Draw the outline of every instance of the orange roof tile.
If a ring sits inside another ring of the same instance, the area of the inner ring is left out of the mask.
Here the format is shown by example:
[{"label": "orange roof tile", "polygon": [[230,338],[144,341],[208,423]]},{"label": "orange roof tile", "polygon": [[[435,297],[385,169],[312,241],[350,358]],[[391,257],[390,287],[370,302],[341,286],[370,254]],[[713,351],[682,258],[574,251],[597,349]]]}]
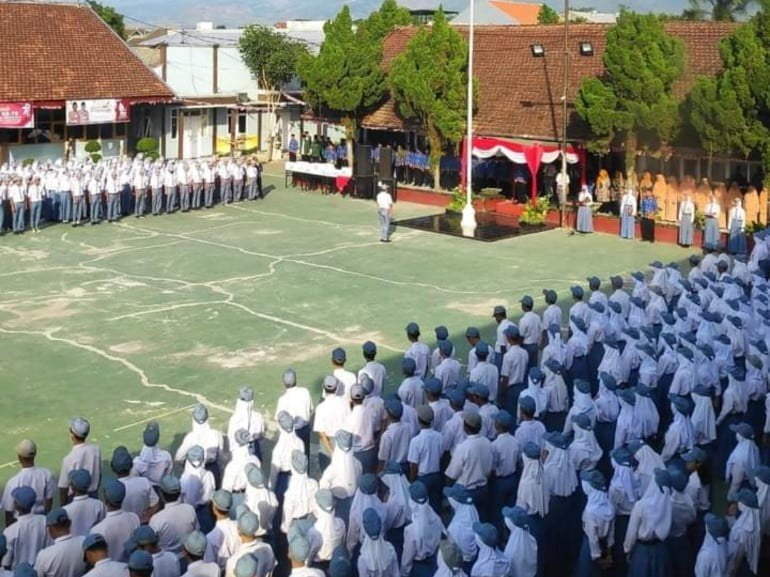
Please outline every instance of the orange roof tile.
[{"label": "orange roof tile", "polygon": [[174,94],[87,5],[52,4],[0,1],[0,101],[54,101],[74,99],[126,98],[141,101],[173,100]]},{"label": "orange roof tile", "polygon": [[[555,142],[561,140],[562,114],[561,96],[563,91],[564,57],[563,27],[559,26],[485,26],[476,29],[474,73],[479,85],[477,113],[474,118],[474,129],[478,135],[516,137]],[[571,140],[583,140],[589,136],[588,128],[576,112],[573,104],[575,96],[584,78],[604,73],[602,57],[606,44],[606,32],[609,26],[602,24],[572,24],[570,28],[570,60],[567,96],[568,106],[568,134]],[[719,51],[719,42],[736,28],[736,24],[713,22],[666,22],[666,31],[684,41],[686,56],[685,74],[673,85],[678,96],[684,96],[697,75],[718,73],[722,67]],[[398,114],[393,99],[388,99],[381,107],[367,116],[362,125],[371,128],[398,130],[414,130],[416,126],[407,124]],[[386,38],[383,51],[383,65],[386,69],[392,59],[402,51],[418,28],[410,27],[395,30]],[[594,56],[579,56],[578,44],[583,41],[592,42]],[[531,44],[542,44],[547,52],[544,58],[532,57]],[[467,36],[467,27],[457,27],[460,33]]]}]

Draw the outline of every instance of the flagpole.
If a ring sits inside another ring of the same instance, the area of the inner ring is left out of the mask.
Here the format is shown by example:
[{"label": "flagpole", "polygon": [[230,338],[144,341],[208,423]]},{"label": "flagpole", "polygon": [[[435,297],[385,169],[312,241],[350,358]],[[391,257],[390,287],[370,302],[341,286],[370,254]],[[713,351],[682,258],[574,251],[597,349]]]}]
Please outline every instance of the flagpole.
[{"label": "flagpole", "polygon": [[475,0],[469,0],[470,4],[469,38],[468,45],[467,93],[466,128],[465,147],[466,203],[462,212],[461,226],[464,236],[474,236],[476,227],[475,210],[472,203],[472,184],[473,134],[473,80],[474,46]]}]

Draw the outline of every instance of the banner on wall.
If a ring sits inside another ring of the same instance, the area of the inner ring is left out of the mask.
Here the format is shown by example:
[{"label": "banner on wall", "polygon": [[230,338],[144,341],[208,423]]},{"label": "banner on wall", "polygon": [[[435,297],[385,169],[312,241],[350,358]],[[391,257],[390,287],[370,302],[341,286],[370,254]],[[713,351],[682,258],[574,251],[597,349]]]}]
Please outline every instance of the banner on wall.
[{"label": "banner on wall", "polygon": [[66,121],[67,125],[82,125],[112,123],[122,123],[130,121],[130,101],[125,99],[103,99],[99,100],[66,101]]},{"label": "banner on wall", "polygon": [[31,103],[21,102],[0,102],[0,128],[13,128],[17,129],[26,128],[34,128],[34,111]]}]

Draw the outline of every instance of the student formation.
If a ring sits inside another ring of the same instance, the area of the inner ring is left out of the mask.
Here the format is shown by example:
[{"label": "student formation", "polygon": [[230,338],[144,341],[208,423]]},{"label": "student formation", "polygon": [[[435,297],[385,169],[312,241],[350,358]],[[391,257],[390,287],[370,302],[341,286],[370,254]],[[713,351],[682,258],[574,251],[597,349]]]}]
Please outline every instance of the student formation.
[{"label": "student formation", "polygon": [[[571,288],[569,302],[546,288],[542,315],[535,312],[536,299],[524,295],[514,319],[502,305],[492,309],[497,329],[485,339],[478,327],[464,329],[463,353],[445,326],[435,328],[435,348],[427,345],[416,322],[406,325],[401,375],[388,378],[374,342],[366,341],[354,356],[335,348],[318,403],[291,368],[283,372],[275,415],[278,432],[268,458],[265,422],[250,387],[240,389],[227,427],[218,431],[203,404],[192,409],[189,431],[162,432],[156,421],[145,425],[138,454],[121,446],[102,453],[85,418],[74,418],[66,430],[72,445],[56,476],[35,464],[37,447],[31,439],[20,440],[16,452],[21,469],[6,483],[1,500],[6,525],[0,543],[1,574],[22,577],[258,577],[290,575],[294,577],[569,577],[573,576],[688,577],[766,576],[770,574],[770,397],[767,392],[770,357],[770,233],[757,232],[750,255],[733,257],[710,249],[683,266],[653,262],[649,271],[603,280],[595,277]],[[183,441],[173,455],[166,449],[178,432]],[[396,392],[385,392],[384,385],[396,379]]]},{"label": "student formation", "polygon": [[127,215],[137,217],[210,208],[219,201],[224,204],[262,198],[262,166],[257,160],[246,158],[222,158],[194,161],[151,159],[140,155],[135,158],[57,161],[3,164],[0,168],[0,234],[9,230],[16,234],[40,231],[41,221],[68,223],[74,226],[114,222]]}]

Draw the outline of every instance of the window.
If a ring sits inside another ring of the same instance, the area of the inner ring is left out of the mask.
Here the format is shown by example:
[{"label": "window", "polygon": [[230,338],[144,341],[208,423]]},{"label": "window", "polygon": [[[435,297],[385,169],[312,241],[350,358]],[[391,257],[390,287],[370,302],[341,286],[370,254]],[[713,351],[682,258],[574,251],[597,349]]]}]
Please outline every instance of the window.
[{"label": "window", "polygon": [[178,121],[179,109],[171,109],[171,138],[176,140],[178,129]]},{"label": "window", "polygon": [[125,137],[127,133],[127,129],[128,125],[127,123],[114,123],[114,136],[118,138]]},{"label": "window", "polygon": [[245,134],[247,131],[247,115],[244,113],[239,113],[238,118],[238,134]]}]

